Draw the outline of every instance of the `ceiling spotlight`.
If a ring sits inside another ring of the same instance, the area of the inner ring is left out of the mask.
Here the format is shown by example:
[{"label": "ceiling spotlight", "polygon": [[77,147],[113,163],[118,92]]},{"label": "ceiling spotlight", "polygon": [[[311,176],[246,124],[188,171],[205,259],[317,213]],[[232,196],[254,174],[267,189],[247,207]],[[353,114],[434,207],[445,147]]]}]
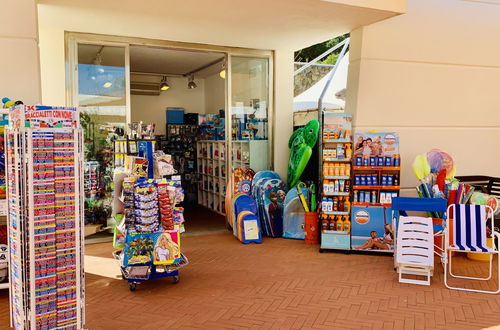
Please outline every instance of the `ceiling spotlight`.
[{"label": "ceiling spotlight", "polygon": [[170,87],[167,82],[167,77],[165,76],[164,75],[161,81],[160,88],[161,91],[165,91],[169,89]]},{"label": "ceiling spotlight", "polygon": [[189,79],[188,80],[188,87],[189,89],[193,89],[197,87],[196,83],[194,81],[194,75],[190,75]]},{"label": "ceiling spotlight", "polygon": [[226,77],[226,61],[224,60],[223,62],[221,71],[219,72],[219,76],[223,79],[227,78]]}]

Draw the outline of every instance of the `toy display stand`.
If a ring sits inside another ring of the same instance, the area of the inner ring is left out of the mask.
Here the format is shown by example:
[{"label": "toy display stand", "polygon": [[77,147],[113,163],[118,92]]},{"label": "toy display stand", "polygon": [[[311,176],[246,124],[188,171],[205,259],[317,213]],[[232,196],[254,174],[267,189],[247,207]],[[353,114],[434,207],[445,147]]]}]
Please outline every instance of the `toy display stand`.
[{"label": "toy display stand", "polygon": [[161,151],[153,152],[153,141],[148,141],[139,146],[139,157],[127,156],[125,160],[127,165],[124,173],[128,175],[121,183],[121,196],[119,200],[123,205],[123,215],[114,228],[114,247],[121,250],[113,253],[113,257],[118,260],[123,279],[128,281],[130,291],[134,291],[138,283],[145,281],[166,277],[173,277],[175,283],[179,282],[179,269],[188,263],[188,259],[181,253],[181,240],[180,235],[184,230],[183,208],[178,205],[183,202],[185,196],[181,184],[181,176],[172,174],[175,173],[172,162],[172,157]]},{"label": "toy display stand", "polygon": [[122,250],[113,252],[113,257],[119,261],[121,271],[123,279],[128,281],[130,291],[135,291],[138,283],[145,281],[168,277],[172,277],[174,285],[180,281],[180,276],[179,269],[189,263],[188,258],[183,254],[181,254],[181,261],[178,263],[170,265],[155,265],[153,264],[137,266],[123,266]]}]

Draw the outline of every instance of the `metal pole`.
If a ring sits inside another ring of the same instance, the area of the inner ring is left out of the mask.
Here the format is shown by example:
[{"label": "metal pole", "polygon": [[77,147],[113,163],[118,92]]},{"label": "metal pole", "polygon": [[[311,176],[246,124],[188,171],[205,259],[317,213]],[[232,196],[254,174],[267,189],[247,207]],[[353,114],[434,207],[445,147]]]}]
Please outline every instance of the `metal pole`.
[{"label": "metal pole", "polygon": [[345,44],[347,43],[348,45],[350,38],[346,38],[348,39],[345,39],[341,42],[336,45],[323,53],[305,65],[298,69],[294,72],[294,75],[296,75],[317,62],[318,61],[324,57],[328,55]]}]

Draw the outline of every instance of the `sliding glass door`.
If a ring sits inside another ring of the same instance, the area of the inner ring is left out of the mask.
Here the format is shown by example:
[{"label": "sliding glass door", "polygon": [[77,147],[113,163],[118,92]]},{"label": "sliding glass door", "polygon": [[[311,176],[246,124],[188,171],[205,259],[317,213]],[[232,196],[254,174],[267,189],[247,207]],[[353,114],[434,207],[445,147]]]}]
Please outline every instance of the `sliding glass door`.
[{"label": "sliding glass door", "polygon": [[78,106],[81,111],[81,124],[84,131],[86,184],[91,186],[86,187],[86,225],[106,225],[106,220],[111,216],[113,174],[114,166],[114,140],[125,131],[129,114],[129,70],[128,45],[124,44],[83,42],[75,39],[70,39],[67,45],[70,56],[68,77],[72,87],[68,94],[68,103],[73,106]]}]

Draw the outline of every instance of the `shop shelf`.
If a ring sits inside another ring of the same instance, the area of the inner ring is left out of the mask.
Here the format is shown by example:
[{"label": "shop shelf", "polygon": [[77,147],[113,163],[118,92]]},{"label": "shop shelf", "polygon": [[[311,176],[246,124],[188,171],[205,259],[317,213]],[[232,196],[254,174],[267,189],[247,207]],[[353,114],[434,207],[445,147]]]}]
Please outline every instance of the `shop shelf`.
[{"label": "shop shelf", "polygon": [[323,161],[330,162],[351,162],[351,159],[343,158],[323,158]]},{"label": "shop shelf", "polygon": [[350,179],[350,177],[348,176],[324,176],[324,179]]},{"label": "shop shelf", "polygon": [[339,211],[333,211],[327,212],[329,211],[326,211],[322,212],[322,214],[331,215],[349,215],[349,212]]},{"label": "shop shelf", "polygon": [[330,193],[325,193],[322,195],[327,196],[349,196],[350,193],[348,192],[332,192]]},{"label": "shop shelf", "polygon": [[351,140],[349,139],[323,139],[323,143],[351,143]]},{"label": "shop shelf", "polygon": [[390,207],[393,205],[391,204],[372,203],[364,203],[354,202],[353,201],[352,206],[377,206]]},{"label": "shop shelf", "polygon": [[326,230],[322,230],[322,233],[329,234],[347,235],[351,234],[347,231],[340,231]]},{"label": "shop shelf", "polygon": [[400,186],[378,186],[380,185],[374,186],[360,185],[356,185],[351,189],[360,190],[371,190],[369,189],[378,190],[400,190]]},{"label": "shop shelf", "polygon": [[355,166],[354,165],[353,170],[371,170],[384,171],[382,170],[391,171],[399,171],[400,169],[400,167],[373,167],[367,166],[369,167],[361,166]]}]

